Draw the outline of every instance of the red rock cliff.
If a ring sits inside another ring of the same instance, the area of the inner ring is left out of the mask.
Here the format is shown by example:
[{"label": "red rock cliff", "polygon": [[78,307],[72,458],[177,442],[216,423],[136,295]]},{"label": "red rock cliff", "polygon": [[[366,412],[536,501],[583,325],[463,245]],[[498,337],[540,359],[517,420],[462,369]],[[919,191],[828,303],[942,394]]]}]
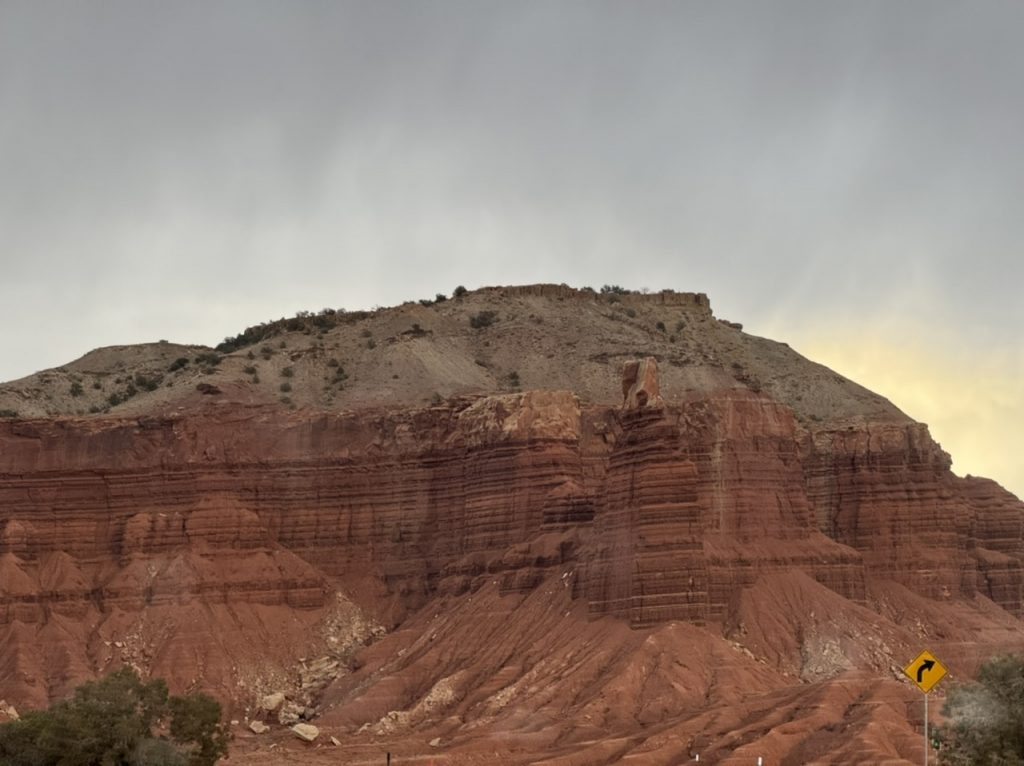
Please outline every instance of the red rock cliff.
[{"label": "red rock cliff", "polygon": [[656,396],[622,409],[581,405],[570,392],[544,391],[458,400],[434,408],[330,414],[214,406],[195,415],[127,420],[12,421],[0,426],[0,696],[17,704],[41,702],[118,660],[132,661],[185,687],[196,680],[237,698],[260,688],[238,669],[262,663],[276,673],[299,656],[317,626],[330,624],[339,586],[392,626],[436,595],[465,593],[489,577],[506,593],[528,593],[555,567],[569,567],[573,594],[595,615],[613,614],[638,627],[676,619],[697,623],[720,622],[739,593],[762,576],[796,567],[841,596],[863,603],[868,576],[890,577],[929,597],[956,598],[979,590],[1016,615],[1021,607],[1022,505],[990,482],[957,479],[924,427],[864,422],[810,432],[799,426],[787,408],[765,396],[732,388],[667,406]]}]

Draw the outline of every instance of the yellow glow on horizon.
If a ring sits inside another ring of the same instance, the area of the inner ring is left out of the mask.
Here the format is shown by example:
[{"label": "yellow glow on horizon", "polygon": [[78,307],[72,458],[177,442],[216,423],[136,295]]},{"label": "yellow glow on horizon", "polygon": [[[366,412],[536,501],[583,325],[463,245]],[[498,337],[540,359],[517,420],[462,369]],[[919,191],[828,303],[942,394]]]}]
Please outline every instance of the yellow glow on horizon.
[{"label": "yellow glow on horizon", "polygon": [[1017,438],[1024,427],[1024,351],[971,345],[962,338],[931,328],[899,328],[880,322],[864,327],[822,326],[781,331],[776,337],[789,337],[794,348],[812,360],[825,365],[873,391],[884,396],[911,417],[928,425],[933,436],[952,457],[954,471],[960,475],[970,474],[993,479],[1018,496],[1024,498],[1024,467]]}]

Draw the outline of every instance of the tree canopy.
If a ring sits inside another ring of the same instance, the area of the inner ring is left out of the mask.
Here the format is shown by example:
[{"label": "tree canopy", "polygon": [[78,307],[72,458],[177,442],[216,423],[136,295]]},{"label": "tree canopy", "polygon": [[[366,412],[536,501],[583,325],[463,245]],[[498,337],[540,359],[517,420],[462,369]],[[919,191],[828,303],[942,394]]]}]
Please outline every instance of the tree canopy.
[{"label": "tree canopy", "polygon": [[20,719],[0,725],[0,762],[8,766],[210,766],[227,753],[229,734],[221,719],[221,705],[207,695],[196,693],[180,696],[169,696],[166,683],[158,678],[144,683],[133,669],[124,667],[99,680],[88,682],[78,687],[70,698],[56,703],[46,710],[26,712]]},{"label": "tree canopy", "polygon": [[975,681],[952,687],[942,711],[948,722],[938,728],[936,739],[940,747],[940,763],[946,766],[1024,766],[1024,658],[1010,655],[992,658],[981,667]]}]

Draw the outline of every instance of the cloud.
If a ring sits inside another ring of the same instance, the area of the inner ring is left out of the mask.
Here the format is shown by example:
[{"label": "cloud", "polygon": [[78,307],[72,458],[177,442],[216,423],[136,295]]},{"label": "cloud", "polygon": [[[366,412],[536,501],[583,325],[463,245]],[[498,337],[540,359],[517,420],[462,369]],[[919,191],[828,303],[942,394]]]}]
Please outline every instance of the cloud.
[{"label": "cloud", "polygon": [[961,475],[970,474],[994,478],[1018,496],[1024,497],[1024,471],[1010,440],[1024,420],[1024,348],[995,346],[952,328],[902,322],[880,314],[866,321],[845,321],[791,329],[788,334],[797,350],[883,395],[915,419],[928,424],[933,437],[952,455],[954,471]]},{"label": "cloud", "polygon": [[938,344],[918,351],[941,355],[940,371],[954,365],[956,339],[964,338],[973,354],[1000,361],[1019,346],[1024,307],[1017,294],[1024,272],[1017,250],[1024,236],[1018,201],[1023,198],[1024,54],[1018,40],[1024,5],[1003,1],[827,4],[814,2],[596,2],[285,3],[241,2],[2,4],[0,19],[0,321],[20,331],[0,333],[0,380],[61,363],[95,346],[161,338],[212,343],[255,322],[312,307],[388,305],[455,286],[541,281],[703,289],[723,316],[788,332],[828,322],[856,342],[859,324],[874,317],[943,329]]}]

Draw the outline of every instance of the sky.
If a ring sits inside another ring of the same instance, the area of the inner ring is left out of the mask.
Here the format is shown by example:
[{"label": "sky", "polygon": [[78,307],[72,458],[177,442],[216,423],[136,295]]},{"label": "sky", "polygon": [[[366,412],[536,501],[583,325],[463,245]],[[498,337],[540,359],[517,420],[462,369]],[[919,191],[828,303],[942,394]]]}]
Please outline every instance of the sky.
[{"label": "sky", "polygon": [[1016,438],[1024,423],[1024,303],[1021,299],[1024,230],[1024,5],[1017,0],[805,2],[586,2],[518,0],[514,2],[152,2],[0,1],[0,381],[67,362],[98,346],[158,340],[212,344],[256,322],[325,307],[368,308],[484,285],[546,282],[708,292],[717,315],[779,340],[878,391],[931,428],[959,472],[990,476],[1024,496],[1024,469]]}]

